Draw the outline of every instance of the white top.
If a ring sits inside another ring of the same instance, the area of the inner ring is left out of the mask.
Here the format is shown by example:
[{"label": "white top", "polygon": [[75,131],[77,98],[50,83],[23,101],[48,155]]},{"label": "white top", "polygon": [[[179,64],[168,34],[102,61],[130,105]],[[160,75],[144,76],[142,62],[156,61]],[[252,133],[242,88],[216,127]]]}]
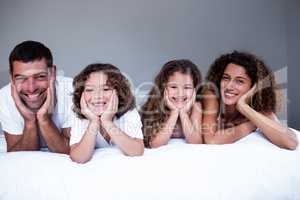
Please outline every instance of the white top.
[{"label": "white top", "polygon": [[[10,133],[10,134],[19,135],[23,134],[24,124],[24,120],[17,108],[11,94],[11,87],[10,83],[0,89],[0,120],[3,131]],[[55,124],[60,131],[62,128],[66,128],[70,127],[71,117],[70,117],[72,102],[72,93],[73,89],[72,84],[72,79],[67,77],[57,76],[55,85],[56,87],[57,102],[54,113],[52,115],[52,119]],[[41,147],[45,147],[43,140]]]},{"label": "white top", "polygon": [[[114,118],[116,119],[113,120],[114,124],[126,134],[131,137],[136,138],[143,139],[142,126],[142,124],[139,113],[136,109],[132,109],[123,114],[119,119]],[[74,113],[71,125],[71,131],[70,146],[76,143],[79,143],[84,134],[86,129],[87,129],[89,122],[89,120],[85,119],[79,119]],[[107,142],[104,138],[100,132],[98,132],[96,139],[96,148],[109,147],[107,146],[114,145],[110,142]]]}]

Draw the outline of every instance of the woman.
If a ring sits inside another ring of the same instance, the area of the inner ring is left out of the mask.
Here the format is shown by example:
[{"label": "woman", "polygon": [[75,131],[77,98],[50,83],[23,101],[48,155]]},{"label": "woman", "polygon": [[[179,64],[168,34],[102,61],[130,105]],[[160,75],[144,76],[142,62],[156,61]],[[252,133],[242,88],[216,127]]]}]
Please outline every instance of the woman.
[{"label": "woman", "polygon": [[231,53],[222,55],[214,61],[209,70],[207,77],[208,85],[204,87],[202,131],[205,143],[212,144],[219,144],[232,143],[246,136],[257,129],[271,142],[279,147],[292,150],[296,149],[298,142],[296,134],[290,129],[282,125],[275,114],[277,103],[275,91],[276,85],[273,73],[268,68],[263,61],[251,54],[243,52],[235,51]]}]

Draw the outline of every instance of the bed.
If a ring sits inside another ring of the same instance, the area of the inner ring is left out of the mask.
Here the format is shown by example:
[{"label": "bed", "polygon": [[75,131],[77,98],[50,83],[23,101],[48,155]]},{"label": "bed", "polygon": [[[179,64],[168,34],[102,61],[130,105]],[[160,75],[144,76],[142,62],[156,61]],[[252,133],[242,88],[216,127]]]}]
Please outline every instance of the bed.
[{"label": "bed", "polygon": [[227,199],[252,199],[300,199],[300,148],[290,151],[278,148],[270,143],[257,131],[234,144],[222,145],[188,145],[183,140],[177,139],[171,140],[168,145],[155,149],[146,149],[143,157],[125,157],[119,150],[114,148],[98,149],[90,162],[83,164],[78,164],[71,161],[67,155],[45,152],[24,152],[0,153],[0,200],[16,200],[20,199],[33,200],[59,200],[100,199],[110,200],[121,199],[173,199],[214,199],[218,200]]}]

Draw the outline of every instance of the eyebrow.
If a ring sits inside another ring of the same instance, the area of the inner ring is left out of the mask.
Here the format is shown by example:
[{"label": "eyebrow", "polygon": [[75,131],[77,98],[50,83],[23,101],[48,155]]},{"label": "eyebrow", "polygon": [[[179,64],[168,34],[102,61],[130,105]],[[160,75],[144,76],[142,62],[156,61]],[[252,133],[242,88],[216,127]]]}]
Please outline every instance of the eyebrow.
[{"label": "eyebrow", "polygon": [[[245,77],[240,76],[238,76],[235,78],[247,80],[250,79]],[[224,73],[223,76],[226,76],[231,77],[229,74]]]},{"label": "eyebrow", "polygon": [[[85,87],[96,87],[94,86],[98,87],[99,85],[89,84],[85,84]],[[107,84],[104,84],[99,86],[102,87],[106,87],[104,86],[111,87]]]},{"label": "eyebrow", "polygon": [[25,77],[25,78],[33,76],[44,75],[48,75],[48,73],[46,72],[41,72],[28,76],[21,74],[14,74],[14,78],[19,77]]}]

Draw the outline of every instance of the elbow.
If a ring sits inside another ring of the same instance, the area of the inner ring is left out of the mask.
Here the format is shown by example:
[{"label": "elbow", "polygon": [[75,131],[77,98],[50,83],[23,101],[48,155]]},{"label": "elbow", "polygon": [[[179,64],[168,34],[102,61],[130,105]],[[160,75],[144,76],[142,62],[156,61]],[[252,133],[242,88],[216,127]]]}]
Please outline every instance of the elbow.
[{"label": "elbow", "polygon": [[290,137],[288,139],[284,140],[285,142],[281,145],[279,145],[279,147],[284,148],[290,150],[296,150],[298,146],[298,142],[299,144],[297,136],[291,129],[290,131]]},{"label": "elbow", "polygon": [[186,138],[186,143],[191,144],[202,144],[203,142],[202,138],[200,137],[197,138],[189,139]]},{"label": "elbow", "polygon": [[168,140],[167,142],[162,142],[150,141],[149,146],[150,144],[150,148],[157,148],[168,144]]},{"label": "elbow", "polygon": [[219,143],[215,140],[210,138],[208,139],[209,138],[205,138],[204,141],[205,144],[221,144]]},{"label": "elbow", "polygon": [[144,144],[142,143],[136,150],[129,152],[125,153],[126,156],[134,157],[135,156],[142,156],[144,153]]},{"label": "elbow", "polygon": [[296,150],[298,146],[298,140],[296,139],[294,139],[289,141],[285,144],[284,148],[288,149],[289,150]]},{"label": "elbow", "polygon": [[84,164],[88,162],[91,158],[81,158],[75,155],[71,152],[70,155],[70,159],[74,162],[78,163],[79,164]]},{"label": "elbow", "polygon": [[218,144],[214,137],[210,135],[204,135],[203,139],[203,143],[208,144]]}]

